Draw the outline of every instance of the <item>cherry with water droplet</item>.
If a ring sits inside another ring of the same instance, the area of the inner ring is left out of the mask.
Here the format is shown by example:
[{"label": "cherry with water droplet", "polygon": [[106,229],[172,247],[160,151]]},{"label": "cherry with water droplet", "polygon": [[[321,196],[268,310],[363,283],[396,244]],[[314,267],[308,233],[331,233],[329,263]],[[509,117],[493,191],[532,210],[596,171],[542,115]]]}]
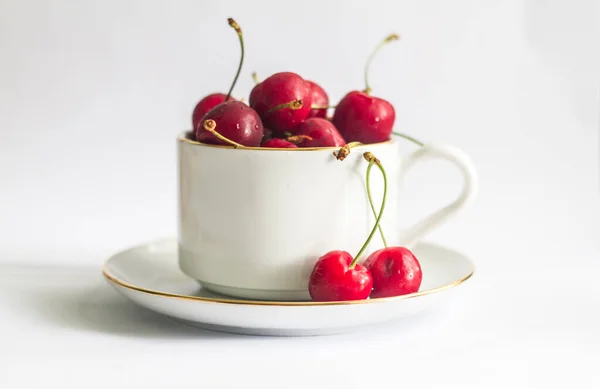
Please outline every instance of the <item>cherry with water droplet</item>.
[{"label": "cherry with water droplet", "polygon": [[363,300],[370,296],[373,283],[372,277],[369,271],[362,264],[354,263],[354,260],[348,252],[340,250],[334,250],[325,254],[319,258],[310,276],[309,291],[311,297],[313,301],[336,301]]},{"label": "cherry with water droplet", "polygon": [[[382,203],[379,214],[369,236],[354,259],[347,251],[339,250],[330,251],[317,260],[309,278],[309,294],[314,301],[330,301],[363,300],[370,296],[373,285],[373,278],[369,269],[358,262],[362,254],[366,250],[380,223],[386,202],[387,188],[387,180],[385,171],[379,162],[371,153],[367,152],[363,154],[370,166],[376,162],[382,173],[384,180],[384,191]],[[370,173],[370,169],[366,172]]]},{"label": "cherry with water droplet", "polygon": [[376,298],[398,296],[418,292],[422,281],[422,270],[419,262],[412,252],[404,247],[387,247],[376,251],[371,254],[363,264],[370,271],[373,278],[373,289],[371,293],[371,298]]},{"label": "cherry with water droplet", "polygon": [[[272,129],[274,133],[280,135],[284,132],[292,132],[297,125],[307,118],[310,113],[312,101],[311,90],[309,83],[296,73],[288,72],[280,72],[272,75],[256,85],[250,93],[249,106],[256,110],[263,121],[264,125]],[[297,109],[282,106],[292,101],[302,101],[302,106]]]},{"label": "cherry with water droplet", "polygon": [[333,123],[323,118],[316,117],[307,119],[301,123],[294,129],[294,133],[300,135],[306,135],[312,138],[312,140],[301,142],[300,147],[304,148],[307,147],[336,147],[345,145],[346,143],[344,139],[337,130]]},{"label": "cherry with water droplet", "polygon": [[[227,95],[222,93],[215,93],[207,96],[200,100],[194,109],[192,116],[192,120],[193,128],[197,128],[203,116],[209,111],[216,106],[226,101]],[[234,100],[234,99],[230,97],[230,100]]]},{"label": "cherry with water droplet", "polygon": [[256,147],[260,145],[264,136],[264,131],[261,119],[256,112],[249,107],[244,102],[230,100],[222,103],[210,111],[202,118],[202,122],[196,130],[196,141],[204,143],[222,145],[231,145],[235,147]]},{"label": "cherry with water droplet", "polygon": [[383,42],[378,45],[369,58],[365,67],[365,91],[352,91],[345,95],[336,106],[332,120],[336,127],[347,142],[360,142],[364,144],[383,142],[389,139],[392,132],[396,114],[393,106],[386,100],[370,95],[371,89],[368,82],[368,69],[371,62],[375,55],[384,44],[399,39],[395,33],[386,38]]}]

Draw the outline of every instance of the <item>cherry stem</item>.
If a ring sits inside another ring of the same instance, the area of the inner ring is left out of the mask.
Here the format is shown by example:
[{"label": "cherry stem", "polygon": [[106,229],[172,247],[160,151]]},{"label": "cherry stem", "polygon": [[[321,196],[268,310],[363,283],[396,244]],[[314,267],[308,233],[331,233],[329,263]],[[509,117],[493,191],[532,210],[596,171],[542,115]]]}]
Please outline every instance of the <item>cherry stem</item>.
[{"label": "cherry stem", "polygon": [[[375,218],[377,218],[377,213],[374,206],[370,186],[370,171],[372,167],[372,164],[369,164],[367,171],[367,177],[366,181],[368,198],[372,212]],[[393,132],[394,135],[404,138],[420,146],[424,146],[423,143],[408,135],[401,133],[397,132]],[[380,224],[378,227],[381,238],[385,247],[389,247],[382,228]]]},{"label": "cherry stem", "polygon": [[[382,202],[379,214],[369,236],[361,248],[348,268],[350,270],[354,268],[361,256],[367,248],[379,226],[384,212],[386,202],[387,192],[387,178],[385,170],[378,159],[370,152],[365,152],[363,155],[366,160],[369,161],[369,168],[374,164],[379,168],[382,174],[384,182],[384,190],[383,195]],[[367,168],[367,180],[368,182],[371,170]]]},{"label": "cherry stem", "polygon": [[280,104],[272,108],[268,111],[267,110],[267,114],[277,110],[288,108],[292,110],[297,110],[302,108],[303,106],[303,101],[298,99],[286,103]]},{"label": "cherry stem", "polygon": [[420,146],[424,146],[424,143],[408,135],[401,133],[397,132],[393,132],[394,135],[401,137],[410,141]]},{"label": "cherry stem", "polygon": [[284,140],[286,140],[291,143],[295,144],[299,144],[305,141],[311,141],[314,139],[313,138],[307,135],[292,135],[294,136],[289,136]]},{"label": "cherry stem", "polygon": [[362,143],[357,141],[353,142],[351,142],[341,147],[338,151],[334,151],[333,154],[336,158],[338,160],[343,161],[350,153],[351,148],[362,145]]},{"label": "cherry stem", "polygon": [[366,63],[364,73],[365,88],[364,93],[369,94],[371,90],[368,80],[368,76],[369,70],[370,65],[375,56],[381,48],[386,44],[399,39],[399,36],[396,34],[391,34],[382,41],[374,50],[369,57]]},{"label": "cherry stem", "polygon": [[239,38],[241,50],[241,57],[237,71],[235,77],[226,97],[225,101],[228,101],[230,97],[234,87],[239,77],[241,71],[244,58],[244,44],[243,40],[242,31],[240,27],[234,19],[228,17],[228,22],[231,27],[235,30]]},{"label": "cherry stem", "polygon": [[224,136],[220,134],[216,131],[216,123],[213,119],[208,119],[203,122],[203,125],[204,129],[210,132],[216,137],[221,140],[232,145],[235,148],[246,148],[243,145],[231,140]]},{"label": "cherry stem", "polygon": [[[374,206],[370,185],[370,171],[373,165],[374,164],[370,163],[367,169],[366,180],[368,198],[370,205],[371,209],[375,218],[378,218],[378,216]],[[378,229],[382,240],[385,248],[389,247],[388,246],[387,242],[381,225],[378,225]],[[375,163],[377,163],[378,159]]]},{"label": "cherry stem", "polygon": [[259,80],[256,72],[252,72],[251,76],[255,84],[259,84],[260,82]]}]

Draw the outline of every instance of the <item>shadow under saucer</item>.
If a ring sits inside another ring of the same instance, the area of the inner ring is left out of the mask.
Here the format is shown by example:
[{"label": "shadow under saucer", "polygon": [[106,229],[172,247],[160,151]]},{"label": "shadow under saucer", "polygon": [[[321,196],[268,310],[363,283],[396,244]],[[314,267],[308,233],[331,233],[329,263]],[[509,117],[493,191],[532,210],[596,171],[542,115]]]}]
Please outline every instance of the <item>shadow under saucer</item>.
[{"label": "shadow under saucer", "polygon": [[0,262],[0,299],[8,303],[9,313],[24,318],[29,322],[34,321],[59,327],[106,333],[119,336],[136,337],[184,339],[192,337],[223,338],[235,338],[241,335],[215,332],[189,326],[137,305],[122,297],[104,281],[98,266],[86,266],[62,264],[12,263]]}]

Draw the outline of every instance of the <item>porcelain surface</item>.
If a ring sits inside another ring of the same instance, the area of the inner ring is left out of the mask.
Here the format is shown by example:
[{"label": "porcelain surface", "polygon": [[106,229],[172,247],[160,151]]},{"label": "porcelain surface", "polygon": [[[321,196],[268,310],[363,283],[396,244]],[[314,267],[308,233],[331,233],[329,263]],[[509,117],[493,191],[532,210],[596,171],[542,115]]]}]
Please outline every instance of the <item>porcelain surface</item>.
[{"label": "porcelain surface", "polygon": [[414,253],[420,260],[424,275],[421,289],[415,294],[387,298],[340,302],[285,301],[237,299],[211,292],[179,269],[177,258],[177,239],[162,239],[117,253],[105,262],[103,274],[112,286],[125,297],[140,305],[183,322],[207,329],[227,332],[258,335],[296,336],[303,335],[322,335],[366,330],[372,326],[402,319],[430,308],[435,304],[442,303],[452,296],[452,290],[470,278],[474,271],[474,265],[466,256],[456,251],[435,244],[421,243],[414,247]]},{"label": "porcelain surface", "polygon": [[[214,291],[240,298],[298,300],[308,299],[307,281],[317,258],[331,250],[343,249],[351,253],[357,252],[369,234],[375,221],[369,206],[365,183],[365,175],[368,164],[363,157],[363,152],[370,151],[382,162],[388,176],[388,194],[385,212],[381,223],[390,245],[400,245],[410,248],[429,232],[466,207],[477,194],[477,175],[469,158],[456,148],[445,145],[425,145],[409,155],[401,155],[398,138],[387,142],[356,147],[345,160],[339,161],[332,155],[337,148],[305,149],[237,149],[199,144],[181,137],[178,142],[179,168],[179,263],[182,271]],[[434,211],[413,226],[402,226],[398,210],[402,197],[403,178],[416,164],[431,158],[442,158],[460,169],[464,183],[462,194],[442,208]],[[373,169],[371,187],[376,208],[380,207],[383,191],[383,179],[378,169]],[[384,245],[377,234],[362,258]]]}]

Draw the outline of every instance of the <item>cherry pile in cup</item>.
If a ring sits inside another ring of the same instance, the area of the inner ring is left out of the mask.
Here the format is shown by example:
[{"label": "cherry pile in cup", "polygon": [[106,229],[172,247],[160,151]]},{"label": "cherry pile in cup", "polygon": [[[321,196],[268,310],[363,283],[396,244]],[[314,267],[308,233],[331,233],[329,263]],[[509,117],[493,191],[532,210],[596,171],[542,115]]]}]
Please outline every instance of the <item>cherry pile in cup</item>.
[{"label": "cherry pile in cup", "polygon": [[[320,85],[293,72],[286,71],[273,74],[260,82],[255,78],[256,84],[248,96],[248,104],[235,99],[231,94],[240,74],[244,57],[244,46],[241,28],[231,17],[228,22],[238,34],[242,51],[242,55],[236,75],[228,93],[213,93],[201,99],[196,105],[192,115],[193,135],[195,140],[202,143],[243,147],[290,148],[339,147],[351,142],[366,144],[382,142],[390,139],[395,119],[395,109],[388,101],[372,95],[368,82],[364,90],[354,90],[347,93],[335,107],[332,117],[327,117],[330,101],[327,93]],[[378,47],[373,54],[384,44],[399,38],[395,35],[390,35]],[[373,56],[367,61],[367,68]]]},{"label": "cherry pile in cup", "polygon": [[[330,106],[328,94],[320,85],[293,72],[286,71],[273,74],[260,82],[253,73],[256,84],[249,94],[248,104],[232,97],[232,92],[240,74],[244,58],[244,45],[241,27],[230,17],[227,22],[238,33],[241,49],[241,59],[233,82],[227,94],[215,93],[202,98],[195,107],[192,115],[193,139],[200,143],[245,148],[250,147],[283,149],[296,148],[340,147],[340,152],[334,154],[338,160],[343,160],[353,144],[370,144],[387,141],[391,137],[395,118],[395,109],[388,101],[371,95],[371,89],[368,84],[368,66],[381,46],[399,38],[395,34],[388,36],[374,51],[367,61],[365,72],[365,90],[351,90],[334,107]],[[381,162],[369,151],[363,155],[369,163],[367,170],[367,183],[372,166],[378,167],[383,175],[385,185],[383,199],[379,213],[375,212],[369,190],[369,199],[376,223],[360,251],[355,257],[343,250],[331,251],[318,258],[309,279],[308,290],[313,301],[341,301],[398,296],[418,292],[423,276],[419,262],[410,250],[403,247],[388,247],[380,222],[385,206],[387,187],[387,178]],[[362,264],[358,261],[378,228],[385,246],[375,251]],[[333,116],[329,118],[327,114],[329,108],[334,108]]]}]

